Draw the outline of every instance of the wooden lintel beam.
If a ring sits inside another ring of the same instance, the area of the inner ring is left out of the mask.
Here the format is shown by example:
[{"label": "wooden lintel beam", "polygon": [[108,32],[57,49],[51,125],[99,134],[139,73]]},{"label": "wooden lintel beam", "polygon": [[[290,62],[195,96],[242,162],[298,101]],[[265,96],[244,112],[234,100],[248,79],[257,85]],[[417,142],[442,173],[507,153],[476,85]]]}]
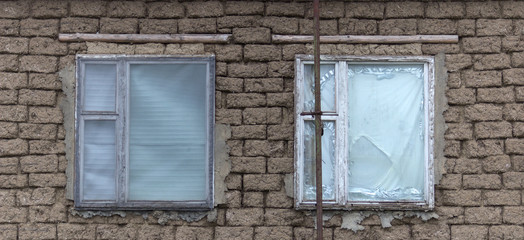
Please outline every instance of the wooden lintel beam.
[{"label": "wooden lintel beam", "polygon": [[137,43],[227,43],[232,35],[230,34],[96,34],[76,33],[74,34],[59,34],[59,41],[70,42],[84,41],[101,42]]},{"label": "wooden lintel beam", "polygon": [[[320,43],[365,43],[388,44],[411,43],[458,43],[458,35],[409,35],[395,36],[373,35],[335,35],[333,36],[320,36]],[[272,38],[273,43],[313,43],[313,36],[299,35],[273,35]]]}]

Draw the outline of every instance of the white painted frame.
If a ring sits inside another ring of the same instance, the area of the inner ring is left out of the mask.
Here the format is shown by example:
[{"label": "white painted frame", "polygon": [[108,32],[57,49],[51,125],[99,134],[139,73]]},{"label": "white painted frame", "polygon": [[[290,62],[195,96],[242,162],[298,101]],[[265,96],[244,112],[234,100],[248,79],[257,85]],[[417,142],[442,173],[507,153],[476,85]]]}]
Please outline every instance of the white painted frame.
[{"label": "white painted frame", "polygon": [[[327,209],[344,209],[348,210],[367,209],[412,210],[429,210],[434,208],[434,94],[435,90],[434,63],[434,58],[430,56],[321,56],[322,64],[329,63],[335,63],[336,98],[335,103],[337,113],[322,115],[322,120],[336,120],[336,129],[335,190],[335,201],[324,201],[323,206]],[[424,83],[425,135],[424,146],[425,156],[424,201],[348,201],[348,181],[347,177],[348,167],[347,117],[348,67],[350,63],[367,63],[386,64],[411,63],[424,64]],[[295,142],[294,150],[295,164],[294,182],[295,188],[295,208],[300,209],[315,209],[315,201],[304,201],[303,193],[304,145],[304,122],[314,118],[310,116],[303,116],[304,84],[304,64],[311,64],[313,60],[313,55],[297,55],[295,62]]]},{"label": "white painted frame", "polygon": [[[159,210],[163,209],[170,210],[205,210],[213,208],[214,200],[214,125],[215,91],[215,55],[176,56],[166,55],[159,56],[153,55],[77,55],[76,90],[75,123],[75,187],[74,192],[75,208],[85,210]],[[128,129],[127,122],[129,111],[128,95],[129,89],[129,65],[137,63],[158,64],[186,63],[206,64],[207,68],[206,75],[206,99],[202,100],[206,102],[206,128],[207,135],[206,158],[208,162],[206,166],[207,183],[206,190],[207,198],[203,201],[129,201],[127,197],[128,167]],[[114,120],[116,125],[116,170],[116,201],[83,201],[83,150],[84,120]],[[112,112],[88,112],[83,110],[84,100],[85,64],[96,64],[115,64],[117,68],[116,101],[116,109]]]}]

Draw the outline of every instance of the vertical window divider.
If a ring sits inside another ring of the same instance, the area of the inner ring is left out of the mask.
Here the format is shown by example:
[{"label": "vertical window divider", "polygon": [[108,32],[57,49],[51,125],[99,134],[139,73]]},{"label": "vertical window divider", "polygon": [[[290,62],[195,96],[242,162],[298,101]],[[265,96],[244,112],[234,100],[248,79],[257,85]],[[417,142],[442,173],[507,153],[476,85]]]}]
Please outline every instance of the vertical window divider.
[{"label": "vertical window divider", "polygon": [[348,147],[347,138],[347,91],[347,61],[339,61],[338,65],[336,82],[337,84],[337,91],[338,97],[337,108],[337,144],[338,142],[337,148],[338,154],[337,163],[339,167],[335,168],[339,171],[338,173],[339,183],[337,187],[339,196],[336,202],[340,205],[344,205],[347,201],[347,186],[348,164],[348,160],[347,151]]},{"label": "vertical window divider", "polygon": [[123,60],[119,60],[117,64],[117,79],[118,83],[117,94],[118,98],[117,105],[118,122],[117,124],[119,145],[118,148],[118,170],[117,177],[118,181],[117,188],[118,190],[117,199],[118,205],[126,201],[126,171],[127,167],[126,161],[127,157],[126,120],[126,112],[127,100],[127,95],[126,88],[127,90],[126,76],[125,71],[126,73],[125,65]]}]

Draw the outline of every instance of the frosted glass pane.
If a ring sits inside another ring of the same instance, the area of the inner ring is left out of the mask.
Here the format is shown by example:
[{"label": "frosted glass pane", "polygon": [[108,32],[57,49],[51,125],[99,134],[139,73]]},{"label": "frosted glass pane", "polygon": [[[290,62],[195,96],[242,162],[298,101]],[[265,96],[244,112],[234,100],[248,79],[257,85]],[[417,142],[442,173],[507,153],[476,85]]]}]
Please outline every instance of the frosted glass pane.
[{"label": "frosted glass pane", "polygon": [[206,64],[131,64],[130,69],[130,103],[129,168],[129,200],[205,200],[207,196],[206,179],[206,149],[207,137],[206,118],[207,114],[206,103],[206,79],[207,68]]},{"label": "frosted glass pane", "polygon": [[[323,200],[334,200],[335,194],[334,174],[335,156],[335,121],[323,121],[324,128],[324,133],[321,138],[322,144],[322,180]],[[304,148],[304,184],[303,191],[304,200],[316,200],[316,165],[315,160],[316,156],[315,139],[315,126],[314,121],[305,121]]]},{"label": "frosted glass pane", "polygon": [[[335,64],[321,64],[320,67],[320,77],[321,99],[321,111],[335,111]],[[304,84],[306,85],[304,88],[304,111],[309,112],[314,111],[315,100],[314,89],[315,84],[314,81],[314,65],[310,64],[306,64],[304,67]]]},{"label": "frosted glass pane", "polygon": [[115,111],[116,82],[116,76],[117,72],[115,64],[86,64],[85,69],[84,110],[87,111]]},{"label": "frosted glass pane", "polygon": [[365,200],[370,201],[424,200],[424,137],[425,129],[424,106],[424,68],[422,64],[414,65],[362,65],[349,65],[348,71],[349,83],[348,101],[349,102],[349,201],[356,201]]},{"label": "frosted glass pane", "polygon": [[115,121],[100,121],[90,120],[84,122],[84,131],[83,148],[84,152],[83,167],[83,196],[84,200],[115,200],[116,198],[116,152]]}]

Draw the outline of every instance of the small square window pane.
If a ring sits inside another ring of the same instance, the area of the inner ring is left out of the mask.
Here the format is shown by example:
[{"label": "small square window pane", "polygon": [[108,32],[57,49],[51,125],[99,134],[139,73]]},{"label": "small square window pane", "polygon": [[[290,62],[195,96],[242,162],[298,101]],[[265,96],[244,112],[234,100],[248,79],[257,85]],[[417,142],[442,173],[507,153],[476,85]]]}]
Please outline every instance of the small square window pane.
[{"label": "small square window pane", "polygon": [[116,79],[117,69],[115,64],[86,64],[85,69],[84,110],[87,111],[115,111],[116,87]]},{"label": "small square window pane", "polygon": [[[327,111],[334,112],[335,110],[336,97],[335,90],[335,64],[320,64],[320,77],[321,99],[321,111]],[[314,89],[315,85],[314,76],[314,65],[310,64],[305,64],[304,67],[304,111],[309,112],[313,112],[315,104],[315,94]]]},{"label": "small square window pane", "polygon": [[84,151],[83,162],[83,200],[116,200],[116,146],[115,121],[106,121],[88,120],[84,122],[84,132],[83,147]]},{"label": "small square window pane", "polygon": [[[335,143],[336,139],[335,130],[335,121],[323,121],[324,128],[324,133],[321,138],[322,144],[322,180],[323,200],[334,200],[335,196],[335,181],[334,183],[335,175]],[[304,128],[304,181],[303,192],[304,200],[316,200],[316,164],[315,157],[316,159],[315,136],[315,126],[314,121],[305,121]]]},{"label": "small square window pane", "polygon": [[420,201],[424,199],[425,164],[424,143],[425,139],[424,68],[424,64],[382,64],[349,64],[348,69],[349,89],[348,93],[349,135],[349,201]]},{"label": "small square window pane", "polygon": [[130,64],[130,71],[129,168],[129,200],[155,200],[170,201],[207,200],[207,161],[206,157],[207,147],[207,87],[207,64],[195,64],[181,63],[179,64]]}]

